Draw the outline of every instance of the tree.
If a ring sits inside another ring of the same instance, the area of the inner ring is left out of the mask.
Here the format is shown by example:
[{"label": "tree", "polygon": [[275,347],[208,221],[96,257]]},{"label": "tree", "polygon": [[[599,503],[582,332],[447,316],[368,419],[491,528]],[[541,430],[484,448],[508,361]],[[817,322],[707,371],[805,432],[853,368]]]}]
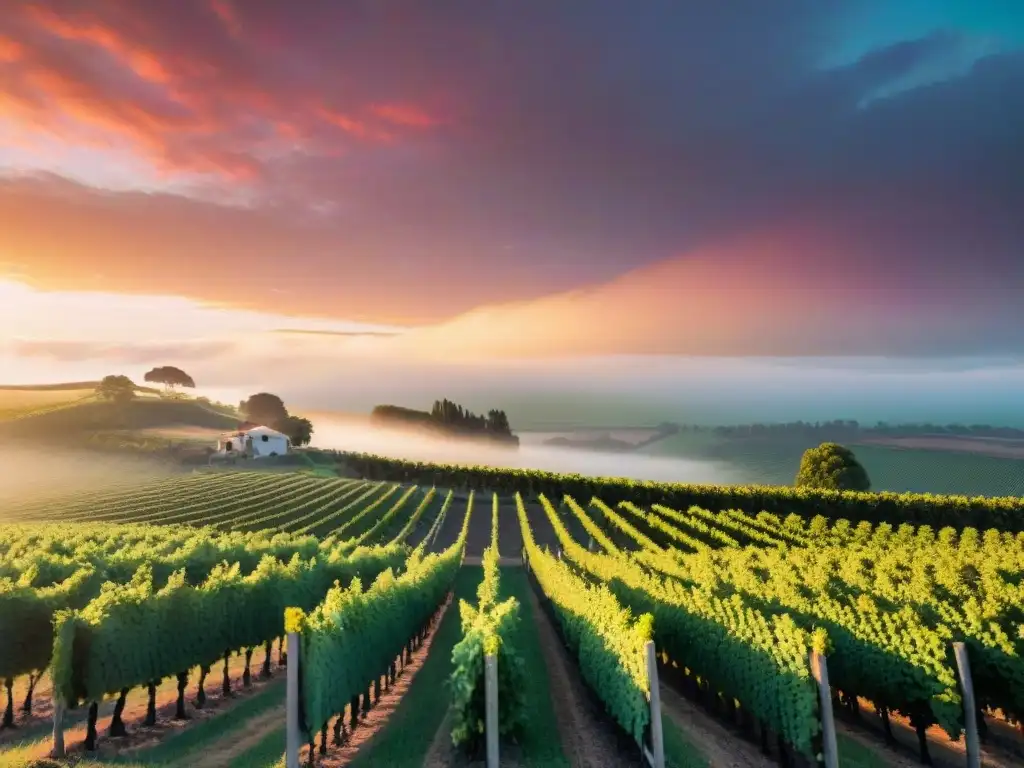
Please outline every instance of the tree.
[{"label": "tree", "polygon": [[153,368],[145,374],[144,381],[151,383],[158,383],[162,384],[169,390],[173,390],[177,387],[182,387],[195,388],[195,383],[191,376],[179,368],[172,366],[162,366]]},{"label": "tree", "polygon": [[129,377],[122,375],[109,375],[104,377],[95,389],[96,395],[102,399],[118,403],[124,403],[133,400],[136,396],[136,387],[134,383]]},{"label": "tree", "polygon": [[308,419],[295,416],[289,416],[282,422],[276,428],[288,436],[293,446],[301,446],[310,444],[313,431],[313,425]]},{"label": "tree", "polygon": [[266,425],[276,429],[288,419],[289,414],[281,398],[275,395],[263,392],[255,394],[241,403],[241,410],[243,417],[249,421]]},{"label": "tree", "polygon": [[809,449],[804,452],[795,481],[795,486],[838,490],[869,491],[870,481],[865,468],[860,464],[851,450],[835,443],[823,443],[816,448]]}]

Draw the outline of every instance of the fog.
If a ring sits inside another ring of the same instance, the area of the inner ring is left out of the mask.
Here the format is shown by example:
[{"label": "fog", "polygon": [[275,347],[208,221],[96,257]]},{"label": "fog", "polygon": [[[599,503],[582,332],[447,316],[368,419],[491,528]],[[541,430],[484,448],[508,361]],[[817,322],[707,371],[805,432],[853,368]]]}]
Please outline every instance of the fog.
[{"label": "fog", "polygon": [[429,348],[419,355],[392,355],[374,339],[280,332],[221,340],[187,341],[157,349],[126,344],[76,350],[73,344],[19,351],[20,357],[0,356],[0,370],[17,372],[16,380],[35,383],[90,379],[118,371],[139,380],[152,364],[176,364],[185,368],[199,384],[198,393],[232,404],[258,391],[276,392],[294,412],[337,411],[367,414],[376,404],[389,403],[428,410],[435,399],[450,398],[479,413],[496,407],[506,411],[514,430],[652,426],[664,421],[714,426],[746,423],[854,419],[866,424],[920,422],[981,424],[1024,427],[1024,357],[920,357],[744,358],[631,355],[529,359],[448,360],[429,356]]},{"label": "fog", "polygon": [[15,505],[34,500],[59,499],[62,495],[101,488],[137,484],[152,481],[169,475],[171,471],[167,465],[147,459],[128,456],[110,456],[90,451],[53,450],[24,447],[0,447],[0,465],[5,469],[0,476],[0,518]]},{"label": "fog", "polygon": [[192,373],[230,402],[259,390],[276,392],[297,410],[367,412],[376,404],[391,403],[427,410],[435,399],[450,398],[477,412],[499,407],[507,412],[514,430],[651,426],[666,421],[714,426],[744,423],[854,419],[870,425],[878,421],[985,424],[1024,427],[1024,360],[981,358],[708,358],[649,356],[460,362],[423,359],[396,359],[342,352],[332,339],[299,338],[264,361],[224,361],[206,371],[198,364]]},{"label": "fog", "polygon": [[640,454],[612,454],[553,447],[524,441],[518,449],[498,448],[477,442],[446,440],[411,431],[378,428],[353,420],[333,419],[320,414],[315,422],[314,447],[369,453],[397,458],[444,463],[483,465],[545,470],[554,472],[678,482],[728,484],[741,482],[740,476],[726,464],[709,461],[645,456]]}]

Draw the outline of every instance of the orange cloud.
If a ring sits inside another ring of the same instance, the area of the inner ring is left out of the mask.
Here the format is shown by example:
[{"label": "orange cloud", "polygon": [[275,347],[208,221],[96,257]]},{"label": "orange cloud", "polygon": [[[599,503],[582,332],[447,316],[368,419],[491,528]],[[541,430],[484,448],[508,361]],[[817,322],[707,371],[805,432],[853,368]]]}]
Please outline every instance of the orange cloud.
[{"label": "orange cloud", "polygon": [[[370,95],[340,99],[328,92],[329,106],[321,106],[321,94],[302,93],[282,68],[255,69],[236,54],[241,50],[262,48],[266,31],[242,25],[242,6],[229,0],[209,0],[206,10],[214,35],[194,46],[179,38],[180,32],[132,4],[114,14],[107,6],[63,13],[48,9],[44,4],[27,5],[3,21],[14,22],[12,34],[0,24],[0,61],[10,65],[0,106],[14,131],[42,131],[71,147],[117,148],[136,154],[160,178],[199,173],[230,183],[260,179],[268,157],[281,157],[296,148],[325,157],[342,157],[351,143],[391,144],[440,122],[425,109],[405,101],[376,101]],[[39,160],[39,168],[54,171],[52,154]],[[31,168],[31,152],[26,152],[20,166]],[[98,55],[101,66],[88,65]]]},{"label": "orange cloud", "polygon": [[70,22],[51,11],[42,7],[30,6],[27,13],[38,25],[49,33],[67,40],[87,42],[100,48],[124,62],[137,75],[147,81],[165,84],[170,82],[172,78],[170,73],[153,53],[141,47],[114,29],[94,23],[76,24]]},{"label": "orange cloud", "polygon": [[319,113],[323,120],[341,129],[350,135],[363,140],[385,143],[394,140],[394,136],[389,132],[375,127],[367,122],[353,118],[349,115],[326,108],[320,108]]},{"label": "orange cloud", "polygon": [[0,36],[0,62],[10,63],[22,59],[25,55],[25,49],[23,45],[8,37]]},{"label": "orange cloud", "polygon": [[224,26],[233,37],[240,37],[242,32],[241,22],[235,9],[230,0],[211,0],[211,8],[215,14]]}]

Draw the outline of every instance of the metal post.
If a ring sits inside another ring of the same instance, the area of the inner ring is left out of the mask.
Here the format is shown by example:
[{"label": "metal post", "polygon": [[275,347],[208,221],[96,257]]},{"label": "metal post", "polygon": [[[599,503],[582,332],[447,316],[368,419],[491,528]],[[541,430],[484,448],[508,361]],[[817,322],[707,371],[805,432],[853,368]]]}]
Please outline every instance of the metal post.
[{"label": "metal post", "polygon": [[654,641],[648,641],[645,646],[647,674],[648,678],[650,701],[650,715],[652,748],[653,752],[652,756],[653,768],[665,768],[665,758],[660,699],[660,693],[656,650]]},{"label": "metal post", "polygon": [[965,719],[965,731],[967,762],[968,768],[980,768],[981,764],[977,722],[977,710],[975,700],[969,659],[966,647],[963,642],[954,642],[953,646],[962,690]]},{"label": "metal post", "polygon": [[59,697],[55,697],[54,704],[52,742],[53,742],[52,757],[57,758],[63,758],[65,754],[63,719],[65,706],[63,701]]},{"label": "metal post", "polygon": [[825,768],[839,768],[835,725],[833,716],[832,701],[828,677],[826,657],[813,649],[810,654],[810,661],[812,674],[818,685],[823,738],[823,747]]},{"label": "metal post", "polygon": [[497,658],[494,654],[485,655],[485,726],[486,748],[486,762],[487,768],[498,768],[499,762],[498,688]]},{"label": "metal post", "polygon": [[299,768],[299,753],[301,746],[301,739],[299,719],[299,678],[300,656],[300,637],[298,632],[289,632],[287,636],[288,657],[286,691],[286,768]]}]

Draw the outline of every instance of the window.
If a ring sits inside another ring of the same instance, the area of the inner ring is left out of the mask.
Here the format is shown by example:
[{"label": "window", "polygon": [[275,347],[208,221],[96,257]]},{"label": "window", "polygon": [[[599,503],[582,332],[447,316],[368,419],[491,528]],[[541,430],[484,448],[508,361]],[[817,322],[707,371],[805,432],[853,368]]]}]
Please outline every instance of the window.
[{"label": "window", "polygon": [[225,444],[225,451],[229,452],[233,450],[233,446],[232,441],[228,440]]},{"label": "window", "polygon": [[269,436],[265,434],[263,435],[262,436],[262,441],[265,442],[269,442]]}]

